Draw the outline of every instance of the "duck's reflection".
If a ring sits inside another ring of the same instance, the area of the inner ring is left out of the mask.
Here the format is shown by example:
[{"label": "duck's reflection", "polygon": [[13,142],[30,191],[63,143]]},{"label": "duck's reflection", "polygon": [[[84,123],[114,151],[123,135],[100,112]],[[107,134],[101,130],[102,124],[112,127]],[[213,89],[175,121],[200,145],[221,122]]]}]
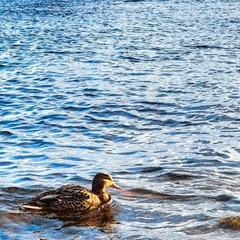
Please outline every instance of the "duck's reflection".
[{"label": "duck's reflection", "polygon": [[28,215],[29,213],[33,218],[33,213],[37,218],[37,214],[39,217],[39,215],[45,218],[50,219],[58,220],[62,222],[62,226],[57,230],[64,228],[74,226],[94,226],[98,227],[102,229],[108,229],[111,225],[120,223],[116,220],[116,215],[119,213],[120,209],[119,205],[115,202],[111,202],[102,206],[99,208],[92,211],[84,212],[66,212],[68,211],[61,212],[55,211],[50,212],[38,211],[40,212],[32,211],[20,211],[23,213]]},{"label": "duck's reflection", "polygon": [[91,212],[85,213],[76,213],[64,215],[55,214],[54,217],[52,214],[51,218],[57,219],[63,222],[63,224],[61,228],[72,226],[95,226],[103,229],[108,227],[114,224],[118,224],[119,223],[116,219],[116,215],[118,214],[120,209],[118,205],[112,203]]}]

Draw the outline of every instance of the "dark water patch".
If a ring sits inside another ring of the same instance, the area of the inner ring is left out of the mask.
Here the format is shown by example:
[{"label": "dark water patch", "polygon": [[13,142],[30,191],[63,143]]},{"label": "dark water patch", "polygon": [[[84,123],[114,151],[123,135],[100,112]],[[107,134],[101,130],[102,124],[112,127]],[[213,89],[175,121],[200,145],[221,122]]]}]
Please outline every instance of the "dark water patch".
[{"label": "dark water patch", "polygon": [[236,134],[236,127],[230,126],[225,126],[227,127],[222,127],[221,130],[221,132],[225,133],[224,132],[230,133],[231,132],[235,132]]},{"label": "dark water patch", "polygon": [[[153,108],[145,107],[140,108],[142,109],[138,109],[138,112],[142,113],[140,112],[147,113],[151,113],[151,112],[156,114],[157,115],[171,115],[171,113],[169,112],[168,112],[165,110],[158,110]],[[176,115],[176,113],[172,113],[173,115]]]},{"label": "dark water patch", "polygon": [[[5,188],[1,188],[0,190],[3,192],[11,194],[22,195],[28,194],[33,191],[31,190],[18,187],[3,187]],[[34,192],[35,194],[35,191]]]},{"label": "dark water patch", "polygon": [[[150,74],[147,72],[138,72],[136,73],[131,73],[128,75],[133,76],[147,76]],[[146,59],[143,61],[148,61]]]},{"label": "dark water patch", "polygon": [[119,154],[122,155],[133,155],[137,153],[139,151],[135,150],[131,150],[133,151],[120,151]]},{"label": "dark water patch", "polygon": [[5,128],[13,129],[17,130],[22,129],[29,131],[35,130],[36,126],[33,125],[28,123],[26,120],[27,119],[19,118],[17,119],[13,119],[4,121],[0,121],[0,125],[1,123],[4,127]]},{"label": "dark water patch", "polygon": [[14,100],[12,99],[1,99],[1,104],[2,106],[6,105],[4,106],[9,106],[10,104],[10,107],[13,103],[14,105]]},{"label": "dark water patch", "polygon": [[[78,54],[82,54],[82,52],[80,51],[73,51],[75,52],[67,51],[53,51],[49,50],[51,51],[45,51],[45,53],[50,54],[56,55],[55,54],[59,55],[63,54],[61,55],[72,55],[75,54],[73,55]],[[43,49],[45,49],[44,47]]]},{"label": "dark water patch", "polygon": [[[41,94],[45,93],[41,90],[37,88],[24,87],[20,87],[16,89],[23,93],[28,94]],[[21,100],[27,99],[28,98],[24,96]],[[20,96],[16,97],[19,98],[19,97]]]},{"label": "dark water patch", "polygon": [[6,130],[4,131],[0,131],[0,135],[7,137],[9,137],[15,135],[11,132]]},{"label": "dark water patch", "polygon": [[36,124],[32,124],[26,121],[26,119],[21,119],[13,123],[12,122],[7,125],[10,129],[11,128],[15,130],[19,130],[28,133],[26,132],[30,133],[39,132],[39,130]]},{"label": "dark water patch", "polygon": [[183,161],[190,166],[198,166],[199,164],[199,159],[198,159],[194,157],[188,158],[190,157],[186,158],[182,158]]},{"label": "dark water patch", "polygon": [[178,195],[163,193],[158,192],[151,190],[140,188],[137,188],[128,190],[129,191],[133,194],[132,197],[141,198],[145,198],[152,199],[156,198],[164,200],[181,201],[186,201],[195,200],[199,198],[199,196],[191,195]]},{"label": "dark water patch", "polygon": [[68,161],[78,161],[76,162],[80,161],[83,161],[85,159],[78,157],[73,156],[69,156],[65,159]]},{"label": "dark water patch", "polygon": [[224,202],[232,200],[234,197],[230,195],[224,194],[220,194],[222,195],[219,195],[215,197],[216,201]]},{"label": "dark water patch", "polygon": [[35,160],[47,160],[50,158],[46,155],[42,154],[34,154],[36,155],[28,154],[29,153],[25,154],[17,155],[13,156],[14,161],[15,160],[28,160],[26,159]]},{"label": "dark water patch", "polygon": [[236,117],[233,117],[225,115],[226,114],[214,115],[210,114],[209,116],[208,114],[208,119],[210,123],[213,122],[233,122],[240,121],[240,118]]},{"label": "dark water patch", "polygon": [[155,167],[146,167],[139,171],[139,172],[146,173],[153,173],[158,172],[163,170],[163,167],[157,166]]},{"label": "dark water patch", "polygon": [[[149,121],[149,125],[154,125],[165,126],[165,127],[167,126],[173,128],[180,127],[180,126],[184,127],[191,126],[195,126],[199,125],[199,123],[198,123],[190,121],[178,121],[170,118],[166,120],[154,119],[148,119]],[[208,123],[203,122],[201,123],[200,124],[204,125],[208,125]]]},{"label": "dark water patch", "polygon": [[107,110],[109,111],[103,110],[104,111],[99,111],[99,108],[98,111],[93,111],[89,112],[93,115],[89,115],[89,119],[90,117],[94,122],[94,120],[98,121],[99,120],[95,117],[98,116],[102,118],[105,118],[105,121],[108,120],[106,117],[110,117],[111,119],[109,121],[117,121],[117,119],[115,120],[115,117],[126,117],[128,119],[132,119],[141,120],[141,117],[136,115],[129,111],[123,111],[117,110],[119,111],[111,110]]},{"label": "dark water patch", "polygon": [[13,164],[13,162],[7,161],[0,161],[0,166],[5,167],[14,165]]},{"label": "dark water patch", "polygon": [[205,113],[206,110],[221,108],[222,108],[222,106],[218,104],[219,105],[215,104],[203,104],[205,105],[192,106],[188,106],[183,109],[189,112],[190,111],[195,111],[193,112],[197,111],[198,113],[203,112]]},{"label": "dark water patch", "polygon": [[132,3],[145,2],[149,0],[124,0],[124,2],[126,2],[129,3],[127,2]]},{"label": "dark water patch", "polygon": [[34,178],[30,177],[24,177],[18,176],[18,178],[12,182],[15,184],[32,184],[30,183],[34,182]]},{"label": "dark water patch", "polygon": [[61,168],[65,169],[75,167],[76,165],[75,164],[63,163],[53,163],[49,165],[49,168],[55,169],[56,168]]},{"label": "dark water patch", "polygon": [[239,176],[239,172],[237,171],[227,171],[223,170],[222,172],[221,170],[221,174],[223,174],[229,176],[234,179]]},{"label": "dark water patch", "polygon": [[157,177],[156,178],[157,181],[185,181],[192,180],[197,178],[201,178],[201,176],[194,174],[189,173],[171,172],[167,172],[169,173],[164,173],[161,175]]},{"label": "dark water patch", "polygon": [[85,107],[81,106],[80,108],[80,106],[76,106],[72,105],[69,106],[69,104],[64,104],[66,105],[62,106],[62,109],[68,111],[81,112],[85,112],[89,111],[90,106]]},{"label": "dark water patch", "polygon": [[[228,159],[229,157],[229,155],[224,153],[220,153],[220,152],[214,150],[214,149],[209,148],[206,148],[202,149],[197,152],[196,153],[196,154],[205,156],[210,157],[217,157],[225,159]],[[220,161],[217,162],[221,163]]]},{"label": "dark water patch", "polygon": [[81,183],[81,184],[85,182],[87,184],[89,184],[91,181],[84,178],[78,175],[71,175],[68,179],[72,181],[77,183]]},{"label": "dark water patch", "polygon": [[199,225],[195,227],[184,229],[184,233],[185,232],[189,235],[199,235],[208,234],[213,232],[217,230],[218,228],[217,223],[215,224],[209,224]]},{"label": "dark water patch", "polygon": [[[157,102],[153,101],[148,101],[144,100],[146,101],[142,100],[144,101],[136,101],[137,104],[140,104],[140,106],[150,106],[156,108],[162,107],[165,108],[174,108],[178,106],[176,103],[172,102],[168,102],[162,101],[164,102],[156,101]],[[162,94],[164,95],[158,95],[158,97],[167,97],[167,94]]]},{"label": "dark water patch", "polygon": [[23,1],[18,3],[14,2],[14,4],[9,3],[5,5],[5,14],[9,14],[14,16],[16,15],[24,17],[25,16],[30,16],[35,17],[38,15],[43,17],[50,16],[67,16],[72,14],[76,12],[76,10],[73,6],[69,1],[62,1],[60,2],[52,0],[53,1],[42,1],[41,3],[36,1],[34,2],[29,2]]},{"label": "dark water patch", "polygon": [[[149,173],[158,173],[158,172],[163,170],[163,168],[159,166],[148,167],[144,167],[140,164],[138,165],[137,165],[133,167],[127,169],[128,171],[126,172],[130,172],[132,174],[137,174],[142,173],[140,174]],[[138,153],[134,151],[133,151],[133,153]],[[145,176],[144,174],[143,178]]]},{"label": "dark water patch", "polygon": [[193,48],[200,49],[224,49],[224,48],[219,46],[209,45],[201,44],[203,45],[185,45],[184,47],[191,48],[195,49]]},{"label": "dark water patch", "polygon": [[40,139],[25,139],[22,141],[17,143],[16,146],[20,146],[28,148],[36,148],[51,147],[55,145],[55,143],[54,142],[50,142]]},{"label": "dark water patch", "polygon": [[68,115],[66,114],[60,113],[62,114],[48,114],[40,117],[39,119],[42,120],[46,120],[57,121],[66,120],[68,119]]},{"label": "dark water patch", "polygon": [[[65,173],[65,168],[63,171],[55,172],[46,174],[44,177],[46,179],[51,181],[57,179],[62,179],[60,180],[64,179],[67,179],[68,177],[67,170]],[[53,169],[52,168],[48,166],[47,168],[49,169]],[[40,189],[39,191],[41,191]]]},{"label": "dark water patch", "polygon": [[26,201],[26,198],[32,197],[44,191],[47,191],[53,189],[50,187],[48,187],[37,184],[38,185],[32,185],[27,188],[15,187],[9,187],[3,188],[3,191],[12,193],[10,192],[14,191],[14,192],[19,195],[23,195],[25,199],[24,201]]},{"label": "dark water patch", "polygon": [[80,145],[76,146],[74,144],[74,146],[66,144],[65,145],[61,144],[58,144],[58,147],[64,148],[75,149],[75,148],[80,149],[86,150],[97,151],[95,152],[101,151],[101,148],[97,146],[94,146],[94,144],[88,145],[84,145],[80,143],[78,144]]},{"label": "dark water patch", "polygon": [[109,116],[113,116],[113,113],[111,112],[97,112],[91,111],[92,116],[88,115],[88,119],[90,120],[90,119],[95,122],[110,123],[117,121],[113,119],[108,119],[105,117]]},{"label": "dark water patch", "polygon": [[[56,133],[61,132],[63,135],[66,134],[65,136],[67,136],[70,134],[68,133],[62,133],[61,129],[65,129],[72,130],[73,128],[73,126],[69,125],[68,126],[65,122],[61,122],[61,120],[57,121],[51,121],[51,117],[48,121],[48,119],[42,120],[37,119],[37,120],[36,124],[41,126],[44,130],[45,128],[49,129],[50,132]],[[79,126],[75,126],[74,128],[79,128]],[[81,126],[80,128],[82,128]],[[61,123],[63,124],[60,124]]]},{"label": "dark water patch", "polygon": [[107,140],[108,142],[109,140],[112,141],[117,142],[115,143],[120,142],[126,142],[131,139],[131,137],[125,136],[121,136],[114,134],[103,134],[105,135],[100,138]]}]

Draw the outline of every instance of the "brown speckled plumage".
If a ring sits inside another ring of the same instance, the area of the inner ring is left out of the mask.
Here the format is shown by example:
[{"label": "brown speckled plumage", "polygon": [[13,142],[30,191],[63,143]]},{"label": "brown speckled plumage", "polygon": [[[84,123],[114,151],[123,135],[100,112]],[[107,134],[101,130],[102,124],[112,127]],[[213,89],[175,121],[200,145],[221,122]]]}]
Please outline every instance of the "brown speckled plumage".
[{"label": "brown speckled plumage", "polygon": [[19,207],[22,209],[43,210],[66,211],[85,211],[94,209],[110,201],[111,197],[106,190],[107,187],[111,187],[121,189],[120,187],[115,184],[112,178],[109,174],[103,173],[98,173],[94,178],[92,184],[92,190],[89,190],[79,185],[73,184],[65,185],[59,188],[44,192],[32,198],[26,203],[23,204]]}]

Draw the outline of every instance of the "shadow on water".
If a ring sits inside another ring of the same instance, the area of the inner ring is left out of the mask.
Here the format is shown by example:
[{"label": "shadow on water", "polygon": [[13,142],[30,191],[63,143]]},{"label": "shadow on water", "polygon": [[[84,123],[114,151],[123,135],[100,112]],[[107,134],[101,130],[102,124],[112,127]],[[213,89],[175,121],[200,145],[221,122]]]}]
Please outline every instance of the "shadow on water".
[{"label": "shadow on water", "polygon": [[93,227],[97,227],[103,229],[108,228],[112,225],[114,224],[118,224],[118,220],[117,222],[116,217],[120,209],[118,205],[114,203],[112,203],[101,207],[98,209],[89,212],[68,212],[50,211],[52,212],[46,211],[32,211],[20,210],[20,213],[16,213],[21,217],[25,217],[34,215],[36,216],[40,216],[47,219],[57,220],[61,222],[61,227],[55,229],[55,230],[59,230],[63,228],[75,226]]},{"label": "shadow on water", "polygon": [[95,211],[82,215],[81,213],[77,214],[72,215],[74,216],[68,215],[67,216],[56,214],[58,215],[49,216],[52,218],[53,216],[53,219],[57,219],[63,222],[62,228],[73,226],[79,226],[92,227],[94,226],[103,229],[110,229],[108,228],[115,224],[119,224],[119,223],[116,219],[116,215],[119,213],[120,209],[118,205],[112,204],[104,207]]}]

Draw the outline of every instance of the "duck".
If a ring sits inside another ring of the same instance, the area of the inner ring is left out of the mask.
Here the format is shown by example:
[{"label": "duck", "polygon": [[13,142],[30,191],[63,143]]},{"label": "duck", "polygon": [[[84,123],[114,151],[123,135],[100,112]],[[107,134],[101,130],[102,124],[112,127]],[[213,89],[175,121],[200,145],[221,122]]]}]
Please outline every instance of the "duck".
[{"label": "duck", "polygon": [[116,184],[110,174],[100,172],[95,175],[92,182],[92,189],[90,190],[82,186],[75,184],[70,184],[62,186],[62,187],[43,192],[28,200],[27,202],[20,205],[20,209],[25,210],[32,210],[63,211],[76,211],[81,212],[90,211],[99,207],[111,201],[111,195],[107,192],[106,188],[110,187],[121,190],[122,188]]}]

